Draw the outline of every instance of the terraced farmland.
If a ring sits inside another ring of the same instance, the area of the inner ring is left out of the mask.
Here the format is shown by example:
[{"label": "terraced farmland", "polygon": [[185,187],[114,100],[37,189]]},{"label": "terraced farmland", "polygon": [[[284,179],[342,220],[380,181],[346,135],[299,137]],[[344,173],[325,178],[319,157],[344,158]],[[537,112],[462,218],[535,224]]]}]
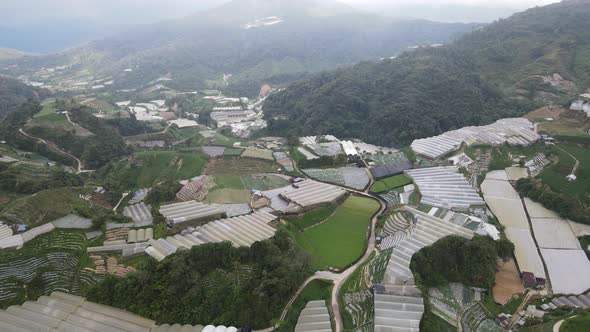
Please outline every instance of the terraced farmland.
[{"label": "terraced farmland", "polygon": [[379,208],[379,204],[374,200],[363,197],[350,196],[336,209],[335,213],[322,223],[303,232],[299,232],[295,233],[296,241],[307,251],[312,255],[312,264],[315,269],[323,270],[328,267],[341,268],[345,267],[356,260],[362,255],[367,237],[369,221],[372,216]]},{"label": "terraced farmland", "polygon": [[84,192],[69,188],[70,189],[54,189],[42,191],[33,196],[29,196],[18,199],[7,205],[0,213],[0,217],[4,220],[16,223],[28,225],[32,227],[40,225],[68,215],[77,207],[83,207],[87,206],[87,202],[79,198],[79,194]]},{"label": "terraced farmland", "polygon": [[[86,260],[85,248],[87,244],[84,234],[77,232],[55,230],[28,243],[20,250],[2,250],[0,257],[0,306],[5,307],[15,303],[19,303],[39,295],[46,295],[57,290],[79,294],[86,285],[96,283],[101,277],[90,272],[82,270]],[[24,289],[23,285],[28,285]]]}]

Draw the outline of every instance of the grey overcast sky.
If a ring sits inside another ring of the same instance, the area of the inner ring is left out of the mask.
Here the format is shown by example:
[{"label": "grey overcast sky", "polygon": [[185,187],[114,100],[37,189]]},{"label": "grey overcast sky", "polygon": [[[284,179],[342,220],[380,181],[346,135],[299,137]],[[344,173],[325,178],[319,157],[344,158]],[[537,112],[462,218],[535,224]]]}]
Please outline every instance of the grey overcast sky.
[{"label": "grey overcast sky", "polygon": [[[0,25],[10,25],[27,24],[37,21],[48,21],[68,19],[91,19],[114,23],[118,22],[125,25],[152,22],[162,19],[184,16],[193,12],[220,4],[229,0],[0,0]],[[434,19],[446,21],[473,21],[486,17],[488,21],[498,18],[494,16],[506,16],[516,11],[520,11],[530,7],[556,2],[556,0],[340,0],[357,8],[384,13],[392,16]],[[482,12],[482,7],[491,12],[487,13]]]}]

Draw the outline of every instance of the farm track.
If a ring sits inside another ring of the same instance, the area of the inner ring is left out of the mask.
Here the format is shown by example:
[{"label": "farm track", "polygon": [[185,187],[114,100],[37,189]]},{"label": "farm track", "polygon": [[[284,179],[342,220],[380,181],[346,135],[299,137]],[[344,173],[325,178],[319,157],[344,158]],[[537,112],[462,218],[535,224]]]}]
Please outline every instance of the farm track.
[{"label": "farm track", "polygon": [[19,131],[21,134],[29,138],[40,142],[44,144],[50,149],[58,153],[66,156],[75,160],[77,164],[77,168],[76,173],[78,174],[86,172],[92,172],[92,170],[85,170],[83,169],[83,165],[80,159],[62,149],[54,143],[44,140],[44,139],[33,136],[27,133],[21,128]]},{"label": "farm track", "polygon": [[[362,257],[346,269],[337,273],[328,271],[318,271],[312,276],[305,280],[304,282],[290,300],[289,300],[282,313],[279,320],[284,320],[292,304],[298,297],[306,286],[313,280],[325,280],[334,282],[331,296],[332,310],[335,327],[335,332],[341,332],[344,330],[342,316],[338,301],[341,288],[348,278],[353,274],[355,270],[365,262],[376,249],[375,232],[375,227],[379,216],[383,214],[387,208],[386,202],[381,199],[369,194],[365,191],[354,190],[350,188],[332,184],[352,193],[356,194],[360,196],[376,200],[380,203],[380,208],[372,217],[370,221],[370,231],[365,252]],[[308,178],[298,167],[293,159],[293,165],[296,171],[302,174],[302,177]],[[274,326],[265,329],[254,331],[257,332],[269,332],[274,330]],[[370,181],[369,189],[373,181]]]}]

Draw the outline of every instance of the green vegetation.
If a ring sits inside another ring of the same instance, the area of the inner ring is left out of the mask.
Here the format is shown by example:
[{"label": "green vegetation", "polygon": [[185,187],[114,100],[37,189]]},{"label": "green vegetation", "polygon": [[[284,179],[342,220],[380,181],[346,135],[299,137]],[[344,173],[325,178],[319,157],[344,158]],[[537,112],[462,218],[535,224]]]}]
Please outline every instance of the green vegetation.
[{"label": "green vegetation", "polygon": [[203,168],[206,162],[206,158],[201,153],[169,151],[148,151],[134,154],[131,158],[132,161],[124,160],[111,163],[104,167],[98,172],[98,176],[104,179],[104,183],[106,188],[122,191],[126,190],[151,187],[160,182],[165,181],[171,181],[188,179],[200,175]]},{"label": "green vegetation", "polygon": [[231,157],[237,157],[241,155],[244,150],[245,149],[233,148],[226,148],[224,152],[224,156]]},{"label": "green vegetation", "polygon": [[208,175],[220,176],[220,177],[228,175],[248,175],[253,174],[274,173],[278,167],[274,162],[265,160],[245,158],[222,158],[218,159],[210,159],[203,172]]},{"label": "green vegetation", "polygon": [[185,251],[178,252],[159,263],[154,260],[148,260],[145,265],[140,265],[138,271],[123,278],[107,277],[104,281],[93,287],[86,294],[89,300],[117,307],[153,319],[160,323],[198,324],[204,322],[237,326],[250,326],[257,329],[269,327],[273,319],[279,316],[287,302],[309,274],[308,256],[295,245],[284,230],[280,230],[272,239],[256,243],[250,248],[233,248],[229,242],[201,245]]},{"label": "green vegetation", "polygon": [[313,267],[318,270],[322,270],[328,267],[339,268],[343,268],[352,263],[362,255],[365,246],[370,218],[379,208],[379,204],[374,200],[364,197],[350,196],[341,205],[337,207],[335,213],[324,222],[303,232],[296,232],[295,237],[297,241],[305,250],[311,254]]},{"label": "green vegetation", "polygon": [[25,103],[29,99],[37,100],[49,94],[47,90],[34,88],[18,80],[4,76],[0,76],[0,118],[3,118],[7,114],[16,110],[20,105]]},{"label": "green vegetation", "polygon": [[545,184],[540,179],[520,179],[516,184],[516,188],[520,195],[531,198],[533,200],[540,203],[545,207],[558,213],[561,217],[570,219],[574,221],[586,224],[590,224],[590,197],[582,195],[576,197],[567,194],[554,191],[551,187]]},{"label": "green vegetation", "polygon": [[476,235],[471,241],[457,236],[449,236],[438,241],[431,246],[422,249],[413,256],[410,267],[416,279],[417,284],[427,287],[434,287],[447,284],[451,282],[459,282],[469,286],[485,288],[491,288],[495,282],[496,262],[497,257],[507,257],[511,255],[514,248],[513,244],[506,240],[495,241],[490,238]]},{"label": "green vegetation", "polygon": [[375,193],[381,193],[389,191],[399,187],[401,187],[412,183],[411,179],[405,175],[401,174],[403,175],[398,175],[386,178],[376,182],[370,187],[370,192]]},{"label": "green vegetation", "polygon": [[570,332],[584,332],[590,330],[590,311],[585,311],[584,313],[572,318],[566,320],[561,327],[559,331]]},{"label": "green vegetation", "polygon": [[48,294],[55,290],[67,291],[79,295],[82,290],[97,282],[101,277],[83,269],[88,265],[89,260],[85,247],[98,244],[86,240],[83,232],[61,230],[57,229],[47,234],[41,235],[27,243],[20,250],[10,249],[0,250],[0,267],[3,272],[0,276],[0,286],[3,290],[0,302],[0,307],[4,309],[10,305],[19,304],[29,300],[35,301],[39,296]]},{"label": "green vegetation", "polygon": [[425,312],[422,319],[420,323],[420,330],[427,332],[456,332],[457,328],[453,325],[450,324],[445,320],[437,315],[432,311],[432,307],[429,302],[425,300]]},{"label": "green vegetation", "polygon": [[324,221],[329,217],[334,214],[336,208],[329,206],[327,207],[322,207],[311,210],[306,212],[303,216],[295,217],[286,217],[285,219],[291,224],[295,225],[300,231],[304,231],[305,229],[320,223]]},{"label": "green vegetation", "polygon": [[[345,298],[347,293],[354,293],[364,291],[372,285],[367,285],[364,281],[363,274],[365,267],[374,261],[376,253],[372,252],[370,256],[349,276],[343,284],[338,295],[338,303],[342,317],[344,331],[354,331],[357,326],[354,326],[353,318],[348,310],[346,310],[346,302]],[[372,312],[373,308],[373,297],[368,297],[362,302],[356,304],[361,306],[363,311]]]},{"label": "green vegetation", "polygon": [[482,303],[487,310],[494,316],[496,316],[501,313],[508,313],[512,314],[515,313],[518,307],[523,301],[523,296],[518,294],[513,296],[507,303],[502,306],[495,303],[493,297],[489,291],[489,294],[483,298]]},{"label": "green vegetation", "polygon": [[[587,18],[590,10],[586,3],[573,1],[532,9],[466,34],[457,40],[442,47],[432,48],[426,47],[403,53],[394,59],[361,63],[352,67],[317,74],[295,83],[280,93],[271,96],[265,105],[265,115],[269,121],[269,132],[298,136],[323,132],[342,137],[357,137],[371,143],[389,146],[404,146],[416,138],[433,136],[446,131],[470,125],[485,124],[500,118],[523,115],[540,105],[541,96],[554,95],[553,101],[559,102],[575,95],[590,85],[587,68],[590,39],[584,32],[590,28]],[[567,80],[575,82],[580,88],[564,85],[557,88],[543,82],[542,78],[553,75],[558,72]]]},{"label": "green vegetation", "polygon": [[318,300],[325,300],[329,309],[331,300],[331,293],[333,286],[331,282],[320,280],[313,280],[306,286],[289,308],[285,319],[280,324],[276,331],[281,332],[293,332],[298,319],[301,312],[305,307],[308,302]]},{"label": "green vegetation", "polygon": [[[560,143],[552,148],[552,153],[559,158],[559,162],[545,170],[540,177],[542,181],[556,191],[565,193],[574,196],[582,196],[590,191],[590,153],[588,153],[590,145],[581,145],[569,143]],[[580,166],[576,172],[577,180],[572,182],[567,181],[566,176],[570,174],[575,165],[575,160],[571,157],[573,156],[580,162]]]},{"label": "green vegetation", "polygon": [[52,189],[41,191],[32,196],[28,196],[17,199],[6,206],[0,213],[1,219],[19,224],[22,223],[33,227],[46,223],[73,213],[78,210],[84,210],[88,208],[88,203],[80,198],[79,194],[87,192],[81,188],[61,188],[59,189]]},{"label": "green vegetation", "polygon": [[78,187],[83,185],[83,182],[78,175],[67,172],[61,168],[56,167],[52,168],[31,163],[16,163],[10,165],[0,164],[0,191],[22,194],[32,194],[39,191],[52,188],[69,187]]}]

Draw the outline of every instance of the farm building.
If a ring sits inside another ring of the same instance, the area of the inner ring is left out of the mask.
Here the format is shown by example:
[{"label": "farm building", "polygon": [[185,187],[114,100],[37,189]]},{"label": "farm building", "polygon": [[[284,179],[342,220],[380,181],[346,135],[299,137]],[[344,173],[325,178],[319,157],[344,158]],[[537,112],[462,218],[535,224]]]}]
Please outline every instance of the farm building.
[{"label": "farm building", "polygon": [[551,302],[555,307],[564,307],[564,306],[584,308],[585,309],[590,308],[590,294],[584,294],[577,296],[562,296],[554,298]]},{"label": "farm building", "polygon": [[96,332],[112,331],[131,332],[161,332],[178,331],[213,332],[237,332],[237,328],[221,326],[216,327],[211,325],[205,327],[201,325],[193,326],[187,325],[181,326],[177,324],[171,326],[167,324],[159,326],[153,321],[117,308],[91,302],[81,297],[57,291],[48,296],[42,296],[36,301],[28,301],[21,305],[14,305],[5,310],[0,310],[0,330],[17,332],[32,331],[73,331]]},{"label": "farm building", "polygon": [[20,234],[16,234],[11,236],[6,236],[0,240],[0,249],[13,248],[20,249],[25,243],[30,241],[40,235],[45,234],[50,232],[56,228],[51,222],[46,224],[33,228]]},{"label": "farm building", "polygon": [[466,127],[456,130],[447,132],[438,136],[422,139],[415,140],[411,145],[412,150],[418,154],[431,159],[437,159],[459,149],[463,143],[468,145],[477,144],[497,146],[505,144],[526,146],[535,142],[539,139],[539,135],[533,130],[533,126],[531,122],[524,118],[508,118],[499,120],[492,124],[484,126],[478,126]]},{"label": "farm building", "polygon": [[322,142],[340,142],[340,140],[339,139],[332,135],[321,135],[319,136],[310,136],[300,137],[299,140],[302,145],[310,145]]},{"label": "farm building", "polygon": [[150,246],[145,250],[147,254],[159,261],[181,249],[187,249],[202,244],[229,241],[236,247],[243,246],[250,246],[255,242],[264,240],[272,237],[277,230],[267,224],[277,219],[277,217],[271,214],[264,212],[257,212],[252,214],[217,220],[208,223],[201,226],[193,227],[188,227],[179,234],[162,239],[154,240],[149,241]]},{"label": "farm building", "polygon": [[181,119],[183,118],[174,120],[167,122],[170,124],[176,125],[179,128],[184,128],[197,127],[199,126],[197,122],[193,120],[185,119]]},{"label": "farm building", "polygon": [[340,142],[345,154],[349,157],[354,157],[359,155],[352,141],[342,141]]},{"label": "farm building", "polygon": [[222,157],[226,148],[222,146],[205,146],[201,147],[201,149],[204,153],[210,157],[214,158],[217,157]]},{"label": "farm building", "polygon": [[202,224],[209,221],[225,217],[225,212],[218,207],[194,201],[188,201],[186,202],[169,204],[161,206],[159,211],[166,219],[169,224],[174,226],[182,224],[184,226],[188,224]]},{"label": "farm building", "polygon": [[404,227],[391,235],[394,240],[390,247],[394,248],[391,257],[387,266],[384,283],[389,284],[404,284],[410,280],[413,280],[413,275],[409,267],[412,256],[421,249],[428,246],[445,237],[452,235],[456,235],[470,239],[474,236],[473,232],[465,228],[448,222],[415,209],[406,206],[402,211],[398,212]]},{"label": "farm building", "polygon": [[590,279],[586,278],[579,278],[580,275],[588,275],[590,272],[590,262],[582,249],[579,241],[567,220],[560,218],[558,214],[525,197],[524,202],[531,221],[533,231],[544,261],[548,270],[552,288],[554,293],[573,294],[579,294],[590,288]]},{"label": "farm building", "polygon": [[332,330],[330,317],[325,301],[321,300],[319,301],[311,301],[307,303],[305,307],[300,314],[294,331],[297,332],[311,331],[316,332],[331,332]]},{"label": "farm building", "polygon": [[300,212],[299,210],[307,210],[324,205],[333,204],[346,195],[346,191],[343,189],[332,185],[326,184],[311,180],[307,180],[292,184],[290,190],[285,190],[278,196],[290,203],[285,212],[293,210]]},{"label": "farm building", "polygon": [[147,205],[142,202],[137,204],[125,207],[123,211],[123,215],[130,217],[133,221],[135,227],[141,227],[148,226],[153,224],[153,218],[151,212],[151,206]]},{"label": "farm building", "polygon": [[541,248],[541,254],[546,264],[550,279],[553,293],[558,294],[581,294],[590,288],[590,278],[582,276],[590,276],[590,263],[584,250],[545,249]]},{"label": "farm building", "polygon": [[419,332],[420,322],[424,313],[424,305],[422,295],[419,289],[415,286],[395,285],[387,285],[385,288],[376,290],[374,297],[374,309],[375,313],[374,326],[374,332],[402,331],[413,332]]},{"label": "farm building", "polygon": [[454,210],[468,210],[473,206],[480,206],[485,205],[483,200],[462,174],[457,173],[454,168],[438,167],[409,170],[404,171],[413,181],[422,195],[421,203],[427,205]]},{"label": "farm building", "polygon": [[251,120],[256,116],[256,112],[249,110],[244,110],[246,111],[240,109],[235,110],[219,111],[212,112],[210,116],[217,126],[218,127],[222,127],[236,123],[244,122]]},{"label": "farm building", "polygon": [[369,185],[370,181],[367,169],[354,166],[344,166],[346,167],[321,169],[303,169],[302,172],[309,176],[309,177],[319,181],[335,184],[359,190],[363,190]]},{"label": "farm building", "polygon": [[525,272],[532,273],[531,283],[537,284],[536,279],[542,280],[546,279],[545,269],[534,240],[531,233],[527,215],[519,195],[510,183],[506,171],[492,171],[487,174],[485,179],[481,186],[482,193],[487,204],[498,220],[505,228],[506,237],[515,244],[515,257],[521,274],[526,275]]},{"label": "farm building", "polygon": [[209,177],[205,176],[200,176],[183,183],[183,187],[181,189],[176,195],[177,199],[185,202],[193,200],[200,201],[204,200],[208,194],[208,190],[207,186],[211,181]]},{"label": "farm building", "polygon": [[377,180],[396,175],[403,173],[404,171],[412,169],[413,167],[412,163],[408,159],[402,160],[396,163],[390,163],[385,165],[373,167],[370,170],[374,178]]}]

